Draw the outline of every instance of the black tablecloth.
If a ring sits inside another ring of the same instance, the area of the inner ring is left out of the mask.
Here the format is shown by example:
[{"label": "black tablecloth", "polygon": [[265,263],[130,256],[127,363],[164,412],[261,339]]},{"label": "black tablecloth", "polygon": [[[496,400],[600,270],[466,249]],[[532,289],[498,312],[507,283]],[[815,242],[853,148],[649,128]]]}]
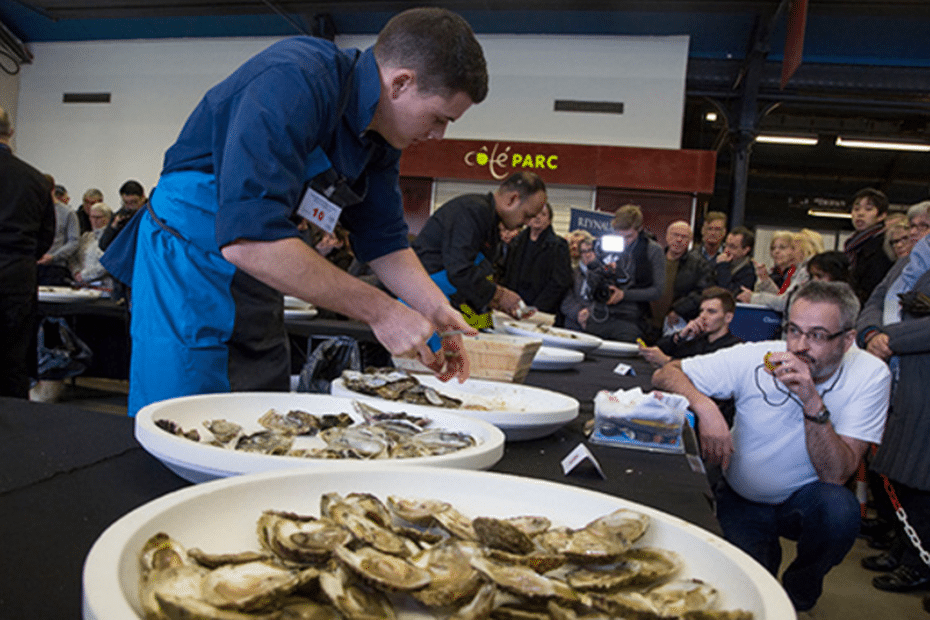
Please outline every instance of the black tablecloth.
[{"label": "black tablecloth", "polygon": [[[0,573],[0,618],[79,619],[82,561],[97,537],[114,521],[136,507],[162,495],[189,485],[142,449],[133,438],[133,419],[79,409],[73,406],[41,404],[0,397],[0,514],[3,520],[2,557]],[[649,368],[639,360],[599,359],[593,356],[575,370],[556,372],[531,372],[525,383],[571,394],[581,401],[582,416],[548,438],[507,444],[504,457],[492,471],[543,478],[605,492],[658,508],[719,534],[709,501],[710,493],[705,476],[691,468],[685,456],[589,445],[607,476],[604,481],[588,466],[564,477],[559,462],[584,439],[581,426],[591,415],[592,399],[597,390],[648,386]],[[610,371],[619,360],[631,363],[641,374],[636,377],[620,377]]]}]

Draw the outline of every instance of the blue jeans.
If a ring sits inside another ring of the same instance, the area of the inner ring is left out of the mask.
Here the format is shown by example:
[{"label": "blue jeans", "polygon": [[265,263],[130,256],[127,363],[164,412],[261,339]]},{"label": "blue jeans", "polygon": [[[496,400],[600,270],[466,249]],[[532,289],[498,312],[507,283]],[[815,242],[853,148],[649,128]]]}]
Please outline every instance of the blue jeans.
[{"label": "blue jeans", "polygon": [[797,542],[796,559],[787,567],[782,576],[782,585],[797,610],[802,611],[812,608],[822,592],[823,579],[832,567],[840,563],[852,547],[860,529],[860,506],[854,494],[843,486],[817,481],[800,488],[781,504],[764,504],[747,500],[731,489],[723,478],[716,487],[717,515],[726,539],[750,555],[776,577],[782,560],[780,536]]}]

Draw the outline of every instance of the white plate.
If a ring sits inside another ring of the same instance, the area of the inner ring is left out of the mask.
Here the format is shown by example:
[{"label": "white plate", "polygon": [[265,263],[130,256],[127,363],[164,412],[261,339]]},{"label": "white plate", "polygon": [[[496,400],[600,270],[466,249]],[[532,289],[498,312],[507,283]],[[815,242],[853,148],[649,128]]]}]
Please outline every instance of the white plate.
[{"label": "white plate", "polygon": [[[93,545],[83,566],[83,620],[125,620],[142,618],[137,592],[139,579],[138,553],[145,541],[157,532],[165,532],[188,548],[198,547],[210,553],[258,549],[256,522],[263,510],[272,509],[319,515],[320,495],[329,492],[368,492],[384,500],[388,495],[449,501],[468,517],[485,516],[503,517],[532,514],[548,516],[556,526],[580,527],[595,518],[623,507],[649,514],[652,523],[639,544],[675,550],[684,560],[682,576],[702,579],[719,589],[719,608],[752,611],[756,620],[782,620],[796,617],[792,605],[778,582],[756,561],[719,537],[672,515],[613,496],[570,486],[518,476],[450,469],[406,468],[389,465],[376,470],[349,466],[264,473],[215,481],[169,493],[132,511],[108,527]],[[412,617],[408,614],[401,614],[401,620]]]},{"label": "white plate", "polygon": [[[508,441],[517,441],[535,439],[549,435],[577,417],[580,403],[575,399],[560,393],[522,385],[488,380],[470,379],[461,385],[454,379],[445,384],[432,375],[417,375],[417,379],[423,384],[434,388],[446,395],[461,399],[468,408],[456,409],[445,409],[489,422],[503,431]],[[373,401],[379,407],[391,402],[380,398],[368,396],[349,390],[340,378],[331,382],[331,394],[338,396],[348,396]]]},{"label": "white plate", "polygon": [[[185,430],[196,428],[202,439],[211,435],[202,425],[203,421],[221,418],[241,424],[247,433],[263,429],[256,420],[272,407],[283,414],[292,409],[300,409],[315,414],[347,412],[358,420],[350,399],[318,394],[242,392],[176,398],[151,404],[139,411],[135,423],[135,437],[144,448],[180,476],[195,483],[235,475],[298,467],[313,468],[332,462],[327,460],[251,453],[211,446],[173,435],[154,425],[157,419],[173,420]],[[406,466],[426,465],[480,469],[493,466],[503,455],[504,434],[489,423],[430,407],[391,403],[391,406],[378,407],[386,411],[405,411],[411,414],[430,418],[436,427],[469,433],[476,439],[478,445],[445,455],[397,460],[398,464]],[[325,443],[318,437],[298,437],[293,447],[322,447]],[[371,469],[382,468],[387,460],[372,460],[361,463]]]},{"label": "white plate", "polygon": [[638,344],[619,341],[604,341],[593,353],[609,356],[624,357],[636,356],[639,352],[639,348]]},{"label": "white plate", "polygon": [[590,351],[600,346],[603,341],[598,337],[581,332],[555,327],[544,327],[545,331],[539,331],[536,325],[518,321],[508,321],[503,324],[504,329],[508,333],[542,339],[544,345],[581,351]]},{"label": "white plate", "polygon": [[563,370],[572,368],[580,363],[584,360],[584,353],[580,351],[554,347],[542,346],[537,352],[530,367],[535,370]]},{"label": "white plate", "polygon": [[72,302],[85,300],[94,300],[101,296],[102,292],[94,289],[76,289],[64,286],[38,286],[38,301],[43,302]]}]

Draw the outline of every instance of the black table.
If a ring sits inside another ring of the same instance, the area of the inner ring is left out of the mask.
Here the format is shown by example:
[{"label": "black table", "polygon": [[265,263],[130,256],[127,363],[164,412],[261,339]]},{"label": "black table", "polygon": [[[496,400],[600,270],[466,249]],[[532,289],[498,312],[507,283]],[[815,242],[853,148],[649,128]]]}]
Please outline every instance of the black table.
[{"label": "black table", "polygon": [[119,304],[109,299],[100,298],[92,300],[82,300],[71,302],[39,302],[39,317],[63,317],[77,336],[86,343],[93,353],[93,358],[83,375],[88,376],[121,380],[129,380],[130,349],[129,316],[124,304]]},{"label": "black table", "polygon": [[[0,397],[0,514],[3,520],[3,560],[0,565],[0,618],[74,619],[80,617],[81,574],[84,560],[95,539],[113,522],[131,510],[155,498],[189,485],[141,448],[133,437],[133,419],[88,411],[65,405],[49,405]],[[610,371],[619,360],[593,357],[572,371],[530,373],[526,383],[575,395],[583,404],[580,418],[547,438],[507,444],[504,457],[492,471],[536,477],[610,493],[663,510],[719,534],[719,527],[712,513],[706,476],[693,470],[685,456],[589,445],[608,478],[603,480],[590,468],[564,477],[559,461],[584,440],[581,427],[591,416],[591,399],[598,389],[625,389],[638,385],[648,385],[649,369],[642,361],[623,359],[642,373],[636,377],[620,377]]]}]

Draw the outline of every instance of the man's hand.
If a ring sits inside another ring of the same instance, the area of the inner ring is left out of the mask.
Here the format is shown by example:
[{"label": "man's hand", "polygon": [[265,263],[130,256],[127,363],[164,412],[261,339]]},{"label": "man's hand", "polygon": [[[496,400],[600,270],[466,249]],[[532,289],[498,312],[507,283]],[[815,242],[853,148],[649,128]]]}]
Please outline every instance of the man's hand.
[{"label": "man's hand", "polygon": [[699,336],[705,331],[703,322],[698,318],[691,321],[681,330],[676,334],[676,340],[689,340]]},{"label": "man's hand", "polygon": [[333,233],[325,233],[316,244],[314,247],[321,256],[328,256],[331,251],[339,246],[339,240]]},{"label": "man's hand", "polygon": [[765,264],[753,261],[754,267],[755,265],[756,275],[758,280],[771,280],[770,275],[767,268]]},{"label": "man's hand", "polygon": [[624,296],[624,291],[612,285],[609,285],[608,289],[612,292],[606,303],[608,305],[614,305],[619,303],[623,300]]},{"label": "man's hand", "polygon": [[587,308],[582,308],[578,313],[577,318],[579,324],[584,330],[585,328],[591,311]]},{"label": "man's hand", "polygon": [[752,297],[753,291],[744,286],[741,286],[741,290],[736,296],[736,301],[744,303],[750,303]]},{"label": "man's hand", "polygon": [[765,371],[772,374],[804,403],[815,397],[820,398],[810,372],[810,367],[805,360],[791,352],[777,352],[768,356]]},{"label": "man's hand", "polygon": [[866,345],[866,350],[877,357],[886,362],[894,353],[890,348],[889,344],[889,336],[884,333],[879,333],[869,339]]},{"label": "man's hand", "polygon": [[655,367],[660,367],[672,360],[670,356],[666,355],[662,350],[657,347],[650,347],[639,344],[639,354],[651,364]]},{"label": "man's hand", "polygon": [[478,331],[466,323],[461,314],[448,305],[438,308],[431,318],[439,333],[447,335],[442,338],[441,349],[436,353],[433,365],[426,365],[436,373],[438,378],[445,383],[454,377],[458,377],[459,384],[463,382],[470,376],[470,362],[464,348],[462,334],[449,332],[461,331],[467,336],[478,336]]},{"label": "man's hand", "polygon": [[732,259],[732,255],[724,248],[721,252],[716,255],[715,260],[716,263],[729,263]]},{"label": "man's hand", "polygon": [[513,291],[504,287],[497,285],[496,291],[489,305],[492,309],[496,309],[502,311],[515,318],[519,318],[518,313],[520,306],[521,299],[519,295]]},{"label": "man's hand", "polygon": [[52,255],[48,254],[44,254],[42,257],[37,260],[37,264],[40,265],[45,265],[50,264],[53,259]]}]

